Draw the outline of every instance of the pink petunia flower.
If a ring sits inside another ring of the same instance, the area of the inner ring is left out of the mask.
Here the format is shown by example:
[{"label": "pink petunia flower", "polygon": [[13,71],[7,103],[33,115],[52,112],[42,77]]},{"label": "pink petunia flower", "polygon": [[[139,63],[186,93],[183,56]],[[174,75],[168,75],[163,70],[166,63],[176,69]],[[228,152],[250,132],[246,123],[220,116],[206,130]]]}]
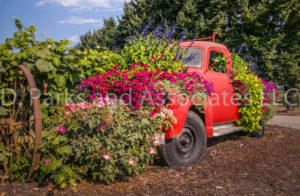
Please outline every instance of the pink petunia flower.
[{"label": "pink petunia flower", "polygon": [[111,68],[113,69],[118,69],[119,67],[119,65],[116,65]]},{"label": "pink petunia flower", "polygon": [[110,159],[111,155],[110,154],[106,154],[101,157],[108,161]]},{"label": "pink petunia flower", "polygon": [[154,117],[155,113],[156,112],[151,112],[150,115],[150,117]]},{"label": "pink petunia flower", "polygon": [[157,58],[153,56],[151,56],[151,60],[152,58],[153,60]]}]

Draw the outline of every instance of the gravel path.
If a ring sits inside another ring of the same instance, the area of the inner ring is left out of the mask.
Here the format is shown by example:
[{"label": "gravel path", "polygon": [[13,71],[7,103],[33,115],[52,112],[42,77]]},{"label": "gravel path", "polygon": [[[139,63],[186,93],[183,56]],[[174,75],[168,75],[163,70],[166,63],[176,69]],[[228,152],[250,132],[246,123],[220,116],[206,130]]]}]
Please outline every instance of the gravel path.
[{"label": "gravel path", "polygon": [[282,127],[297,129],[299,129],[300,131],[300,116],[287,116],[279,115],[275,115],[271,120],[267,122],[267,125],[274,125]]}]

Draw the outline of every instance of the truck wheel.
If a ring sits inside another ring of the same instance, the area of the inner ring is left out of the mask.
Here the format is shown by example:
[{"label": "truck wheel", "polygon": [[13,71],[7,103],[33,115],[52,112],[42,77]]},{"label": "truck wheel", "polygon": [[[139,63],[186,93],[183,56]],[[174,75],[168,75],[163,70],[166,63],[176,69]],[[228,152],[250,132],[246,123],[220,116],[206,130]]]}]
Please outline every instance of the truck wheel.
[{"label": "truck wheel", "polygon": [[177,137],[170,139],[166,139],[165,143],[158,148],[158,152],[163,163],[169,166],[186,166],[195,164],[199,163],[202,157],[207,145],[206,131],[203,121],[194,111],[189,111],[186,120],[184,127],[181,132]]},{"label": "truck wheel", "polygon": [[260,121],[261,129],[256,131],[251,132],[251,136],[257,138],[262,138],[264,135],[264,124],[261,122]]}]

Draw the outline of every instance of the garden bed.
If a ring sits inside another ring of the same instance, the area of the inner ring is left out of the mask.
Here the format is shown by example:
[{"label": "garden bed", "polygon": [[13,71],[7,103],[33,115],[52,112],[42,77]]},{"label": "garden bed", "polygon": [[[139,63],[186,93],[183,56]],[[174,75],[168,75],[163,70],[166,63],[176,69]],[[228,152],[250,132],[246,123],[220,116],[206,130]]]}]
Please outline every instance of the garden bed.
[{"label": "garden bed", "polygon": [[164,167],[158,164],[148,166],[147,171],[139,176],[129,177],[124,178],[110,185],[105,185],[98,183],[91,183],[84,181],[76,187],[70,187],[62,190],[56,189],[53,185],[39,186],[35,183],[24,184],[4,182],[0,184],[0,195],[15,195],[19,194],[26,195],[69,195],[95,194],[114,195],[121,193],[128,195],[166,195],[182,194],[186,195],[203,194],[214,195],[212,194],[229,195],[281,195],[300,195],[300,147],[299,143],[300,137],[300,132],[296,130],[271,126],[266,127],[266,137],[259,139],[249,138],[243,132],[229,135],[224,137],[210,139],[208,143],[208,148],[200,165],[182,168],[174,168]]}]

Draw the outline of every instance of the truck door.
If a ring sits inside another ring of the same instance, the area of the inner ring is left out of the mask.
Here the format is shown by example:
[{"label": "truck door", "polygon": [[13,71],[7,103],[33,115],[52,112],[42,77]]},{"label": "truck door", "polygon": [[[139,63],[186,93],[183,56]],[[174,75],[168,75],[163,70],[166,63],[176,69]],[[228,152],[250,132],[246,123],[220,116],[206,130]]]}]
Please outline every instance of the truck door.
[{"label": "truck door", "polygon": [[207,55],[208,65],[204,75],[205,79],[212,83],[214,86],[215,93],[212,94],[208,99],[209,103],[212,107],[213,115],[213,124],[229,123],[238,120],[238,106],[233,102],[232,98],[234,91],[233,85],[230,78],[228,73],[232,66],[231,58],[229,51],[219,48],[210,48]]}]

